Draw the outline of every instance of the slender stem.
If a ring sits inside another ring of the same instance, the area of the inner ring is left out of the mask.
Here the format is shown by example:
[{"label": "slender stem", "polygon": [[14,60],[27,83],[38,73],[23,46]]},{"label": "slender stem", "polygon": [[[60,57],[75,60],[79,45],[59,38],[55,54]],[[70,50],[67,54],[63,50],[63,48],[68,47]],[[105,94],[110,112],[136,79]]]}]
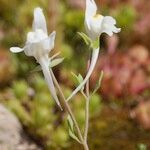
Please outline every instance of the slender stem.
[{"label": "slender stem", "polygon": [[[89,79],[86,84],[86,94],[88,98],[90,96],[89,89]],[[90,59],[88,62],[88,68],[90,65]]]},{"label": "slender stem", "polygon": [[88,130],[89,126],[89,103],[90,101],[89,96],[86,100],[86,104],[85,113],[85,124],[84,135],[84,139],[87,143]]},{"label": "slender stem", "polygon": [[87,98],[87,96],[84,92],[83,90],[81,93],[83,95],[86,100]]},{"label": "slender stem", "polygon": [[84,150],[89,150],[89,148],[86,142],[83,144]]},{"label": "slender stem", "polygon": [[[86,84],[86,97],[87,95],[86,100],[85,114],[85,123],[84,136],[84,141],[87,143],[88,130],[89,126],[89,106],[90,98],[89,85],[89,79]],[[88,62],[88,68],[90,65],[90,59]]]},{"label": "slender stem", "polygon": [[[81,142],[82,144],[84,142],[83,135],[82,137],[81,131],[76,120],[74,115],[70,107],[67,102],[63,93],[60,87],[56,78],[55,77],[55,76],[51,70],[51,74],[54,82],[56,86],[57,87],[61,98],[60,101],[62,104],[64,108],[68,113],[71,117],[73,122],[74,122],[74,125],[76,129],[79,139]],[[89,150],[87,149],[86,149],[84,150]]]}]

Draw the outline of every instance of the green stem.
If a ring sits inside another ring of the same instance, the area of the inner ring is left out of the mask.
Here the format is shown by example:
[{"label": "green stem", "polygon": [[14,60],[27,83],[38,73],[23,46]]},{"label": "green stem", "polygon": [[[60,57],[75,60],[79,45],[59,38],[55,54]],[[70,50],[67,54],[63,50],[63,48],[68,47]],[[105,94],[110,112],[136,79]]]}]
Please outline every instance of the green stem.
[{"label": "green stem", "polygon": [[89,104],[90,100],[89,89],[89,80],[86,85],[86,96],[87,94],[86,100],[85,113],[85,123],[84,136],[84,141],[87,142],[88,131],[89,125]]},{"label": "green stem", "polygon": [[89,150],[89,148],[86,142],[83,144],[84,150]]},{"label": "green stem", "polygon": [[[86,99],[85,97],[86,101],[85,112],[85,123],[84,136],[84,140],[87,144],[88,131],[89,125],[89,106],[90,98],[89,85],[89,79],[86,84]],[[90,59],[89,59],[87,69],[90,65]]]}]

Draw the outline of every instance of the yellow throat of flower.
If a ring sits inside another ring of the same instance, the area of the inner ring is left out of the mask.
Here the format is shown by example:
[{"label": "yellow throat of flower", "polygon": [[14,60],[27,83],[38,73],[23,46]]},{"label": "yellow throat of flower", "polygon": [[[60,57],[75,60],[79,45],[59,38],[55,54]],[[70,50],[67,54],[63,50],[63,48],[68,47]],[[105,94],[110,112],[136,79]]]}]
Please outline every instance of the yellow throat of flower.
[{"label": "yellow throat of flower", "polygon": [[92,17],[95,19],[99,19],[103,17],[101,14],[96,14]]}]

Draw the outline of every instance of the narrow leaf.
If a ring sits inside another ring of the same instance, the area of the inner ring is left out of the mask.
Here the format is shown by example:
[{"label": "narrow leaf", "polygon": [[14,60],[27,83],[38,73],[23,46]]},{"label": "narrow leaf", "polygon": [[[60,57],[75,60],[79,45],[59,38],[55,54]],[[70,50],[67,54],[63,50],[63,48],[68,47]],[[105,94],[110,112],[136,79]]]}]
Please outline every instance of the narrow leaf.
[{"label": "narrow leaf", "polygon": [[78,81],[80,84],[83,80],[83,78],[81,74],[78,74]]},{"label": "narrow leaf", "polygon": [[[71,75],[72,73],[73,77],[77,80],[77,85],[80,85],[83,81],[84,80],[81,74],[78,74],[78,76],[72,72]],[[82,92],[84,89],[84,85],[81,90]]]},{"label": "narrow leaf", "polygon": [[81,74],[78,74],[78,76],[72,72],[71,73],[76,80],[77,80],[79,84],[83,81],[83,78]]},{"label": "narrow leaf", "polygon": [[73,122],[69,114],[67,118],[68,124],[70,129],[73,130]]},{"label": "narrow leaf", "polygon": [[53,60],[52,60],[49,67],[51,68],[54,67],[59,64],[63,62],[62,61],[65,59],[63,58],[57,58]]},{"label": "narrow leaf", "polygon": [[81,143],[77,136],[69,129],[69,133],[70,137],[71,137],[78,142]]},{"label": "narrow leaf", "polygon": [[69,133],[70,137],[71,137],[78,142],[81,143],[77,136],[75,134],[73,126],[73,122],[70,116],[71,115],[68,115],[67,120],[69,128]]},{"label": "narrow leaf", "polygon": [[78,33],[82,38],[86,44],[87,45],[91,45],[92,41],[86,34],[82,32],[78,32]]},{"label": "narrow leaf", "polygon": [[[49,67],[51,68],[54,67],[59,64],[65,59],[63,58],[59,58],[52,60]],[[32,73],[42,71],[41,66],[39,64],[38,66],[34,68],[31,72]]]},{"label": "narrow leaf", "polygon": [[100,87],[101,85],[102,79],[104,74],[102,70],[98,81],[93,92],[92,91],[92,95],[94,95]]}]

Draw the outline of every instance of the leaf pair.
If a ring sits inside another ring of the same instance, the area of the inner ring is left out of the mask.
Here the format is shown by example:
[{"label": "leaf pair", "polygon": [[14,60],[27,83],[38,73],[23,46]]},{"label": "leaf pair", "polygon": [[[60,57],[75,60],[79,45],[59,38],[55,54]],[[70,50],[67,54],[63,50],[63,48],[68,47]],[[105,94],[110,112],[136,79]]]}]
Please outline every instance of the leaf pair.
[{"label": "leaf pair", "polygon": [[67,120],[69,128],[69,133],[70,137],[71,137],[78,142],[81,143],[77,136],[75,135],[74,126],[73,122],[70,116],[71,115],[68,115]]},{"label": "leaf pair", "polygon": [[[73,77],[77,80],[77,86],[81,84],[83,81],[84,80],[81,74],[78,74],[78,76],[72,72],[71,75],[72,73]],[[84,89],[84,87],[82,87],[81,91],[85,90]]]}]

